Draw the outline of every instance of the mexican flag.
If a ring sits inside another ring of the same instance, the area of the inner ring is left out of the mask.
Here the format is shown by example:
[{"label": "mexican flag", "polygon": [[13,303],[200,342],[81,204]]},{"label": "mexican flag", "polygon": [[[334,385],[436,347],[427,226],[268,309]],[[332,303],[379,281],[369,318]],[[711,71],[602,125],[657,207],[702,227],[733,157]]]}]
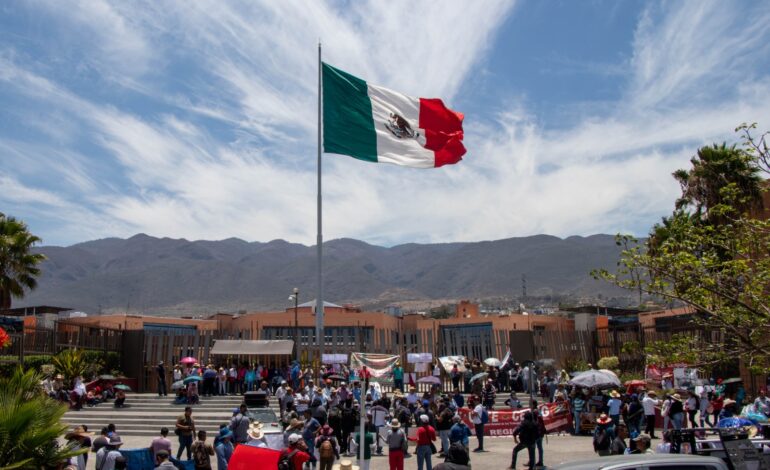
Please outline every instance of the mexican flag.
[{"label": "mexican flag", "polygon": [[462,122],[463,114],[447,108],[440,99],[415,98],[369,83],[323,62],[322,67],[323,120],[323,150],[328,153],[340,154],[371,162],[389,163],[416,168],[430,168],[457,163],[466,152],[462,142],[463,136]]}]

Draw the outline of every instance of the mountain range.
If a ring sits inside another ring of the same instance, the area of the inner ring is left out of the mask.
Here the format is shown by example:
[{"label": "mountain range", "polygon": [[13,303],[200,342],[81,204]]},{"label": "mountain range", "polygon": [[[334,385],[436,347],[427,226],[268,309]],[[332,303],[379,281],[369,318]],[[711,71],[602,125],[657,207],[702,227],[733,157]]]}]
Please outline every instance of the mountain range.
[{"label": "mountain range", "polygon": [[[217,241],[190,241],[183,239],[158,238],[140,234],[127,239],[109,238],[86,242],[67,247],[43,246],[35,250],[46,255],[38,287],[13,306],[48,305],[64,306],[87,312],[128,312],[167,315],[199,315],[208,313],[283,309],[292,305],[287,299],[294,287],[299,287],[301,303],[316,297],[316,247],[276,240],[268,242],[248,242],[234,238]],[[375,309],[391,303],[466,299],[517,298],[522,294],[522,276],[526,277],[527,295],[534,297],[585,298],[630,297],[629,293],[589,276],[592,268],[614,269],[619,258],[619,248],[611,235],[575,236],[564,239],[545,235],[491,241],[435,244],[406,244],[390,247],[375,246],[354,239],[338,239],[324,243],[324,296],[327,301]]]}]

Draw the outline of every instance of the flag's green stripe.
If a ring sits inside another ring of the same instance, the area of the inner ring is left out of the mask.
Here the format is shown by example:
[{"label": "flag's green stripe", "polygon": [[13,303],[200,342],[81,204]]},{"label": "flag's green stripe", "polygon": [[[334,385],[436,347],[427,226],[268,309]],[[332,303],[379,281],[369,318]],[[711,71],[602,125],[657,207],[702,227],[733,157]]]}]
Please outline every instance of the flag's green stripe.
[{"label": "flag's green stripe", "polygon": [[376,135],[372,115],[372,107],[365,81],[340,70],[323,63],[322,68],[323,90],[323,146],[325,152],[347,155],[363,160],[377,162],[377,152]]}]

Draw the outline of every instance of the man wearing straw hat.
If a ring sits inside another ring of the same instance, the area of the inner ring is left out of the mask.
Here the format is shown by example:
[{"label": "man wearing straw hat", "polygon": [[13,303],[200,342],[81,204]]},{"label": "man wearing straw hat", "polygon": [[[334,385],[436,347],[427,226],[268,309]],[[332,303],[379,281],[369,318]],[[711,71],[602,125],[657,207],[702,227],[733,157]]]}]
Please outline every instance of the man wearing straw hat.
[{"label": "man wearing straw hat", "polygon": [[360,470],[360,467],[357,465],[353,465],[351,460],[341,460],[339,464],[337,464],[333,465],[332,470]]},{"label": "man wearing straw hat", "polygon": [[[85,444],[87,440],[90,440],[92,433],[87,432],[83,426],[78,426],[64,436],[66,440],[74,443],[74,449],[88,448],[89,446]],[[69,459],[69,464],[77,466],[77,470],[85,470],[87,461],[86,462],[87,453],[83,454],[82,453]]]},{"label": "man wearing straw hat", "polygon": [[408,442],[405,434],[401,427],[399,420],[394,418],[390,423],[390,430],[388,431],[386,440],[388,445],[389,453],[389,464],[390,470],[404,470],[404,462],[405,454],[408,448]]},{"label": "man wearing straw hat", "polygon": [[118,449],[123,443],[121,439],[118,435],[114,434],[110,436],[109,441],[106,446],[99,450],[96,456],[96,464],[95,466],[96,470],[115,470],[115,465],[117,458],[122,456]]},{"label": "man wearing straw hat", "polygon": [[228,427],[224,426],[220,430],[215,443],[215,451],[217,462],[217,466],[218,470],[226,470],[230,459],[234,451],[234,448],[232,443],[233,433]]},{"label": "man wearing straw hat", "polygon": [[[655,438],[654,434],[656,413],[655,409],[660,407],[660,400],[657,399],[657,395],[655,391],[650,390],[642,400],[642,406],[645,414],[646,424],[645,432],[648,433],[651,438]],[[681,401],[680,397],[674,399]],[[674,397],[679,397],[675,393]]]}]

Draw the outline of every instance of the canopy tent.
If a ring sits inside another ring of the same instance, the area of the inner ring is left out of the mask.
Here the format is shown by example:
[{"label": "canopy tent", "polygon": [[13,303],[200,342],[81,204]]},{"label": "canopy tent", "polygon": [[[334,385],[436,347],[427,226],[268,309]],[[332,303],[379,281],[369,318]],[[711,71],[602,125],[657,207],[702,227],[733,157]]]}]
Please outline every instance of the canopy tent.
[{"label": "canopy tent", "polygon": [[215,343],[210,352],[213,355],[291,355],[293,352],[294,341],[290,340],[222,340],[215,340]]}]

